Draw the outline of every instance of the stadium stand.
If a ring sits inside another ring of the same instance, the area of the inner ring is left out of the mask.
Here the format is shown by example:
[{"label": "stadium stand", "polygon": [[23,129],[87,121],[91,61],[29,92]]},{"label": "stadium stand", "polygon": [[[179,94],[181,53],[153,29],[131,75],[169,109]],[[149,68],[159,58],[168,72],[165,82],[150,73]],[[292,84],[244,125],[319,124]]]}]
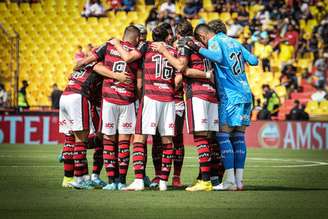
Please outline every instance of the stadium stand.
[{"label": "stadium stand", "polygon": [[[138,0],[134,11],[126,12],[120,11],[116,13],[112,11],[108,11],[108,17],[102,18],[91,17],[87,19],[80,16],[85,1],[53,0],[43,0],[38,3],[29,4],[23,3],[0,2],[0,24],[12,34],[17,31],[20,37],[20,85],[22,80],[28,80],[32,86],[27,90],[30,106],[50,106],[49,96],[52,84],[57,83],[60,89],[64,88],[68,77],[74,65],[74,55],[77,45],[85,46],[89,43],[100,45],[111,37],[120,37],[126,25],[132,23],[144,23],[153,5],[145,5],[143,0]],[[316,90],[309,79],[304,77],[303,72],[314,72],[312,64],[318,56],[317,51],[308,49],[302,57],[298,54],[294,47],[288,44],[281,43],[277,44],[273,40],[269,42],[274,48],[270,58],[271,72],[263,72],[262,65],[247,68],[247,73],[255,98],[263,100],[262,84],[269,84],[277,93],[281,99],[282,104],[277,119],[285,119],[292,105],[293,100],[299,99],[301,103],[306,104],[306,111],[312,115],[328,115],[328,107],[327,100],[321,103],[310,101],[311,94]],[[328,0],[323,1],[309,1],[308,8],[310,16],[299,19],[298,23],[293,25],[299,29],[298,34],[311,44],[314,33],[321,21],[327,15],[328,7]],[[217,12],[217,6],[212,4],[212,0],[203,0],[203,8],[199,14],[199,19],[190,20],[194,26],[201,22],[219,18],[226,22],[231,27],[238,19],[238,11],[242,4],[234,4],[235,1],[230,1]],[[249,41],[254,45],[254,38],[261,36],[253,30],[253,22],[258,22],[261,16],[265,17],[265,6],[254,1],[245,7],[249,17],[249,24],[242,27],[239,37],[240,42]],[[287,89],[280,81],[282,66],[287,63],[293,63],[297,68],[296,74],[299,84],[302,89],[294,90]],[[5,73],[0,78],[1,82],[5,82],[6,87],[11,86],[7,81],[10,76],[8,60],[10,56],[5,48],[6,44],[1,41],[0,50],[6,52],[1,53],[1,60],[7,60],[0,63],[1,71]],[[260,33],[277,25],[275,19],[264,20],[256,31]],[[184,1],[177,1],[176,6],[177,15],[183,12]],[[323,44],[319,42],[318,50],[322,52]],[[282,7],[288,11],[287,3]],[[164,1],[156,1],[157,6]],[[293,1],[286,1],[288,4]]]}]

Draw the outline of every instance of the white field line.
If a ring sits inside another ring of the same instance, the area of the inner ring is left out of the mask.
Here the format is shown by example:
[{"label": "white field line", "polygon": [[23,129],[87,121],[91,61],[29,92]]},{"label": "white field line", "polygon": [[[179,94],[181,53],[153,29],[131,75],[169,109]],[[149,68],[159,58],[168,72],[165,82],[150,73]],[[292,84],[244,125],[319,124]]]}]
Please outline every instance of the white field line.
[{"label": "white field line", "polygon": [[[328,166],[328,162],[316,161],[306,160],[294,159],[274,158],[249,157],[251,158],[247,158],[247,160],[258,161],[264,161],[285,162],[294,162],[299,164],[278,165],[270,165],[272,166],[264,165],[246,165],[246,168],[290,168],[309,167],[324,166]],[[20,165],[0,165],[0,168],[55,168],[61,165],[26,165],[22,164]],[[184,167],[198,167],[198,165],[193,165],[185,164]],[[186,159],[197,159],[197,157],[188,157],[187,155]],[[0,156],[1,157],[6,157],[8,158],[10,156]],[[151,156],[148,158],[151,159]]]}]

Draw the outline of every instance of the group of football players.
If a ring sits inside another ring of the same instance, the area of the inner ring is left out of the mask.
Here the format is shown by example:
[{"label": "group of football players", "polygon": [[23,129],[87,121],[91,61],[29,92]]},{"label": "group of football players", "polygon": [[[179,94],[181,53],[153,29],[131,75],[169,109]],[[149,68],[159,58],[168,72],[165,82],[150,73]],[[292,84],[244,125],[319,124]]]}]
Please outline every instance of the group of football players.
[{"label": "group of football players", "polygon": [[[251,64],[256,64],[257,60],[235,40],[227,37],[225,25],[219,20],[212,21],[207,24],[200,24],[194,29],[186,19],[173,28],[167,23],[160,24],[152,30],[152,41],[146,41],[147,31],[143,25],[131,25],[126,27],[122,40],[113,38],[98,48],[93,53],[79,62],[73,72],[60,100],[59,129],[66,136],[62,153],[64,165],[64,178],[62,186],[83,189],[101,188],[105,190],[116,190],[139,191],[146,187],[157,188],[161,191],[166,191],[172,164],[174,169],[172,185],[175,189],[183,187],[180,177],[184,156],[183,129],[184,121],[197,149],[199,166],[199,175],[193,184],[185,189],[189,191],[234,190],[243,188],[243,171],[246,155],[244,136],[245,126],[249,125],[249,115],[251,108],[248,96],[248,86],[244,71],[244,60]],[[147,141],[150,134],[152,138],[152,157],[156,177],[150,181],[145,172],[147,161]],[[127,186],[126,178],[130,160],[130,144],[132,144],[132,158],[135,180]],[[94,148],[93,173],[89,176],[86,153],[88,148]],[[103,165],[107,173],[108,183],[101,180],[99,176]],[[225,85],[231,81],[226,75],[232,73],[233,80],[231,87]],[[226,180],[222,183],[223,173],[226,172]],[[229,87],[230,93],[224,88]],[[224,63],[227,56],[228,62]]]}]

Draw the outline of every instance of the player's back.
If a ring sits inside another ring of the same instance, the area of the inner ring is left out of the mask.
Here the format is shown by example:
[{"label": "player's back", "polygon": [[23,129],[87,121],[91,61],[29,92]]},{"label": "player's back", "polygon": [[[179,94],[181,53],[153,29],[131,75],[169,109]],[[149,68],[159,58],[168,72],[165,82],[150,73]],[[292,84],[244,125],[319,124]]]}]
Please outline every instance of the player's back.
[{"label": "player's back", "polygon": [[[107,100],[113,103],[118,104],[128,104],[135,101],[135,87],[136,75],[138,68],[138,63],[137,61],[130,63],[126,63],[121,57],[119,53],[114,46],[109,41],[107,44],[106,53],[104,59],[104,64],[111,70],[115,72],[126,72],[131,80],[131,82],[127,83],[122,83],[110,78],[105,78],[103,85],[103,97]],[[134,46],[127,42],[121,40],[121,44],[125,50],[130,51],[137,49]]]},{"label": "player's back", "polygon": [[253,62],[253,57],[250,57],[250,53],[236,40],[225,35],[225,34],[220,33],[215,36],[215,41],[217,45],[212,44],[209,46],[219,46],[222,52],[222,61],[218,64],[217,64],[219,68],[217,80],[217,84],[219,91],[220,95],[220,99],[228,101],[233,104],[242,103],[250,103],[252,100],[251,90],[250,89],[245,72],[245,62]]},{"label": "player's back", "polygon": [[92,70],[95,64],[96,63],[92,63],[78,70],[75,70],[71,75],[69,79],[69,81],[65,89],[63,94],[65,95],[73,93],[78,93],[82,95],[87,97],[88,99],[92,100],[98,91],[99,85],[103,82],[103,77]]},{"label": "player's back", "polygon": [[[173,67],[162,54],[156,51],[151,48],[151,43],[149,43],[144,54],[143,76],[144,78],[143,82],[144,84],[144,95],[149,97],[152,99],[164,102],[169,102],[174,100],[174,80],[176,71]],[[177,52],[172,46],[166,45],[167,49],[172,55],[177,56]]]},{"label": "player's back", "polygon": [[[196,97],[208,101],[216,103],[218,101],[217,98],[214,84],[212,83],[210,79],[192,78],[184,77],[184,85],[187,98]],[[206,58],[197,52],[195,52],[188,48],[185,47],[179,48],[179,56],[183,56],[187,57],[188,61],[188,67],[194,69],[202,71],[208,71],[212,70],[212,63]],[[201,42],[194,40],[196,39],[191,38],[194,42],[194,43],[200,47],[205,47]],[[191,37],[186,37],[189,38]]]}]

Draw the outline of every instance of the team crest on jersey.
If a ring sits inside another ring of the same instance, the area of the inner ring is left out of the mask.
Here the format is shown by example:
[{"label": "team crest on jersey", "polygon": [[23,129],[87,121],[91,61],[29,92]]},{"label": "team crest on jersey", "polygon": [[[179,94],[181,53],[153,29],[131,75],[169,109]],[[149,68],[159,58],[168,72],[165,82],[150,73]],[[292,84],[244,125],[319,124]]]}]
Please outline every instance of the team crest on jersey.
[{"label": "team crest on jersey", "polygon": [[218,48],[218,44],[219,43],[215,42],[209,47],[213,50],[217,50]]}]

